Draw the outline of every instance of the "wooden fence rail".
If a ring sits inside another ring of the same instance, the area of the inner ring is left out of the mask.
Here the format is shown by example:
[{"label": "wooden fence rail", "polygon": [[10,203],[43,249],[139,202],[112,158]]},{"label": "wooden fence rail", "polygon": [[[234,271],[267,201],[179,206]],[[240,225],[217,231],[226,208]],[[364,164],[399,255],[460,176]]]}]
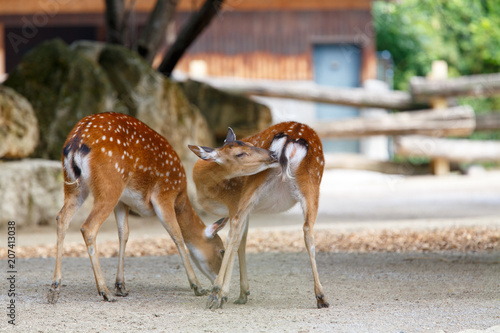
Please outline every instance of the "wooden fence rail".
[{"label": "wooden fence rail", "polygon": [[422,136],[402,136],[395,138],[395,153],[405,156],[418,156],[434,158],[443,158],[447,160],[457,162],[500,161],[500,142],[496,141],[476,141],[464,139],[433,138]]},{"label": "wooden fence rail", "polygon": [[[365,108],[386,109],[404,111],[433,107],[434,110],[403,112],[376,117],[339,120],[322,124],[316,124],[315,128],[321,138],[350,138],[377,135],[395,136],[395,152],[402,155],[430,157],[434,161],[470,162],[475,161],[500,161],[500,142],[490,141],[478,141],[437,138],[447,136],[468,136],[474,131],[500,130],[500,111],[476,115],[470,106],[448,107],[446,98],[459,96],[487,97],[500,95],[500,73],[458,77],[450,79],[413,77],[410,82],[410,92],[396,91],[376,91],[358,88],[345,89],[317,86],[310,87],[240,82],[220,82],[213,84],[218,88],[242,94],[335,104]],[[380,168],[393,170],[395,168],[390,163],[376,166],[363,162],[363,167],[374,169]],[[360,165],[359,161],[355,160],[352,164]],[[441,173],[434,170],[435,174]]]},{"label": "wooden fence rail", "polygon": [[352,138],[377,135],[411,135],[415,134],[439,137],[448,136],[469,136],[474,130],[476,125],[474,113],[473,109],[469,106],[459,106],[446,109],[437,110],[429,110],[409,112],[402,112],[376,117],[365,118],[361,117],[334,121],[325,123],[319,123],[313,126],[321,138]]},{"label": "wooden fence rail", "polygon": [[318,86],[312,88],[296,87],[288,85],[275,86],[277,85],[243,82],[223,82],[211,83],[217,87],[235,93],[261,96],[282,98],[334,104],[367,108],[379,108],[395,110],[415,110],[428,107],[431,99],[438,97],[467,96],[484,97],[500,95],[500,73],[476,75],[440,80],[431,80],[421,77],[413,77],[410,82],[410,92],[398,91],[375,92],[361,88],[344,89]]},{"label": "wooden fence rail", "polygon": [[443,80],[431,80],[421,77],[415,77],[410,80],[410,89],[413,100],[417,102],[425,102],[432,98],[439,97],[471,96],[478,97],[486,97],[500,94],[500,73],[496,73],[494,74],[488,74],[465,76]]},{"label": "wooden fence rail", "polygon": [[426,103],[417,104],[413,103],[411,95],[409,93],[401,91],[387,91],[382,93],[359,88],[344,89],[331,87],[315,86],[311,88],[287,86],[266,85],[251,83],[240,82],[236,83],[232,82],[228,83],[217,82],[211,84],[218,88],[234,93],[249,95],[290,99],[314,102],[360,107],[378,108],[400,110],[412,110],[425,107]]}]

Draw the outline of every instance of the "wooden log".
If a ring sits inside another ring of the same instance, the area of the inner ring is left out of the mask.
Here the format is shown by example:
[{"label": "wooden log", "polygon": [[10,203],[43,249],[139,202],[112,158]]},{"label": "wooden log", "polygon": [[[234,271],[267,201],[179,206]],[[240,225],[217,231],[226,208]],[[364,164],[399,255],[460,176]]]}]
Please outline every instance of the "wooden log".
[{"label": "wooden log", "polygon": [[401,163],[389,161],[382,161],[371,159],[359,154],[346,154],[341,153],[337,154],[329,154],[325,155],[325,169],[339,169],[362,170],[372,171],[387,174],[393,174],[410,176],[428,174],[431,172],[429,165],[412,165],[406,162]]},{"label": "wooden log", "polygon": [[345,89],[318,86],[310,87],[283,85],[266,84],[260,83],[234,82],[235,81],[225,83],[220,81],[210,83],[219,89],[223,89],[233,93],[238,93],[247,95],[251,95],[281,98],[342,105],[360,107],[378,108],[400,110],[412,110],[425,107],[426,103],[418,104],[413,103],[410,93],[399,91],[389,91],[382,93],[370,91],[361,88]]},{"label": "wooden log", "polygon": [[442,109],[438,111],[430,110],[407,112],[403,112],[381,116],[376,118],[354,118],[313,125],[315,130],[321,138],[352,138],[365,136],[382,135],[408,135],[415,134],[439,137],[446,136],[467,136],[471,134],[475,127],[475,121],[474,112],[470,106],[459,106],[446,109]]},{"label": "wooden log", "polygon": [[476,115],[476,131],[491,131],[500,130],[500,111],[495,111],[493,112],[481,114]]},{"label": "wooden log", "polygon": [[430,98],[437,97],[469,96],[484,97],[500,95],[500,73],[496,73],[494,74],[484,74],[480,75],[464,76],[456,78],[443,80],[437,80],[433,81],[422,77],[413,77],[410,81],[410,88],[411,94],[416,102],[428,101]]},{"label": "wooden log", "polygon": [[500,142],[496,141],[476,141],[464,139],[455,139],[437,138],[422,136],[405,136],[395,138],[395,153],[405,156],[415,156],[435,158],[443,158],[450,161],[461,162],[477,162],[475,161],[489,162],[500,161]]}]

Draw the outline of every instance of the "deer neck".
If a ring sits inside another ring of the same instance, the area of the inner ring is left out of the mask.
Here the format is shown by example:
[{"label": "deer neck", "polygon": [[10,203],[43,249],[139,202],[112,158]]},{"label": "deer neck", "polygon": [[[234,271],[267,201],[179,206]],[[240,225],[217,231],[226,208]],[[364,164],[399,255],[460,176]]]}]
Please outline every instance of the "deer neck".
[{"label": "deer neck", "polygon": [[207,191],[212,190],[217,187],[222,183],[227,180],[231,178],[226,169],[222,166],[214,162],[209,162],[201,160],[196,163],[194,172],[193,173],[193,179],[197,187],[197,190]]}]

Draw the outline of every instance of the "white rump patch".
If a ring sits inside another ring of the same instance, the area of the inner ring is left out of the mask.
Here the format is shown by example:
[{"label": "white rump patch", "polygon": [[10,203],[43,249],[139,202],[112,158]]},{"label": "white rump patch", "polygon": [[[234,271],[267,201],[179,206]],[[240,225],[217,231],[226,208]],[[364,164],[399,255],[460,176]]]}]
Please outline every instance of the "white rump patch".
[{"label": "white rump patch", "polygon": [[[307,153],[307,148],[303,145],[297,142],[289,142],[287,145],[288,137],[284,136],[284,137],[278,139],[274,139],[269,150],[273,151],[277,156],[280,161],[281,157],[284,152],[287,163],[283,168],[282,180],[284,181],[288,178],[293,179],[296,170]],[[283,152],[283,148],[286,143],[286,147]]]},{"label": "white rump patch", "polygon": [[88,164],[88,160],[90,153],[84,156],[78,151],[76,152],[70,151],[67,157],[64,158],[63,162],[64,168],[68,176],[72,181],[76,181],[76,176],[73,169],[72,160],[75,164],[81,171],[81,176],[85,181],[89,179],[90,175],[90,170]]},{"label": "white rump patch", "polygon": [[288,138],[285,136],[278,139],[273,140],[273,141],[269,150],[275,153],[278,159],[278,161],[281,156],[281,154],[284,146]]},{"label": "white rump patch", "polygon": [[286,156],[289,162],[288,164],[287,173],[291,170],[294,172],[297,168],[306,155],[307,153],[307,148],[302,145],[303,144],[297,143],[289,143],[286,148],[285,152],[285,156]]}]

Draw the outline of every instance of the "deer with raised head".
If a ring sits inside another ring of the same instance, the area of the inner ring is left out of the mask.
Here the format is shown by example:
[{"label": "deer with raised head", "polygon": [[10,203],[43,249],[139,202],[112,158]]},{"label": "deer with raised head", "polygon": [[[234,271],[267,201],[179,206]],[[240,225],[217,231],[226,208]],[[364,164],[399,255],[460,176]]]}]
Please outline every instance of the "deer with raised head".
[{"label": "deer with raised head", "polygon": [[196,295],[202,295],[207,293],[201,289],[188,257],[186,245],[194,262],[213,283],[218,273],[224,252],[223,244],[217,232],[223,226],[220,221],[206,227],[192,207],[188,198],[186,176],[183,166],[178,156],[167,140],[143,123],[133,117],[118,113],[102,113],[88,116],[79,121],[70,133],[64,145],[62,158],[64,178],[64,204],[57,217],[57,253],[54,277],[48,296],[49,303],[56,303],[59,297],[61,282],[61,265],[63,250],[63,243],[67,229],[73,215],[91,193],[94,198],[93,208],[81,228],[82,233],[92,265],[98,292],[106,301],[114,300],[106,285],[101,270],[97,253],[96,238],[100,226],[113,211],[118,226],[119,246],[119,257],[115,288],[115,296],[127,296],[128,291],[125,287],[124,274],[124,253],[129,234],[128,217],[130,209],[142,216],[157,216],[175,243],[182,259],[190,285]]},{"label": "deer with raised head", "polygon": [[[315,294],[318,308],[328,307],[319,278],[315,258],[315,248],[313,230],[318,210],[319,190],[324,168],[324,158],[321,141],[316,133],[307,125],[295,122],[285,122],[273,126],[262,132],[241,141],[237,140],[233,131],[230,128],[224,145],[220,148],[212,148],[192,145],[188,147],[201,159],[195,163],[193,173],[199,202],[204,209],[216,215],[229,217],[230,226],[224,258],[207,303],[207,308],[220,308],[227,300],[231,276],[236,254],[238,252],[240,271],[240,295],[235,304],[246,304],[249,293],[249,287],[246,266],[245,250],[248,227],[248,217],[251,212],[262,213],[275,213],[287,210],[297,202],[301,204],[305,220],[303,228],[305,244],[309,255],[313,273]],[[269,159],[260,159],[255,156],[262,154],[261,149],[266,149]],[[279,162],[271,162],[274,157]]]}]

